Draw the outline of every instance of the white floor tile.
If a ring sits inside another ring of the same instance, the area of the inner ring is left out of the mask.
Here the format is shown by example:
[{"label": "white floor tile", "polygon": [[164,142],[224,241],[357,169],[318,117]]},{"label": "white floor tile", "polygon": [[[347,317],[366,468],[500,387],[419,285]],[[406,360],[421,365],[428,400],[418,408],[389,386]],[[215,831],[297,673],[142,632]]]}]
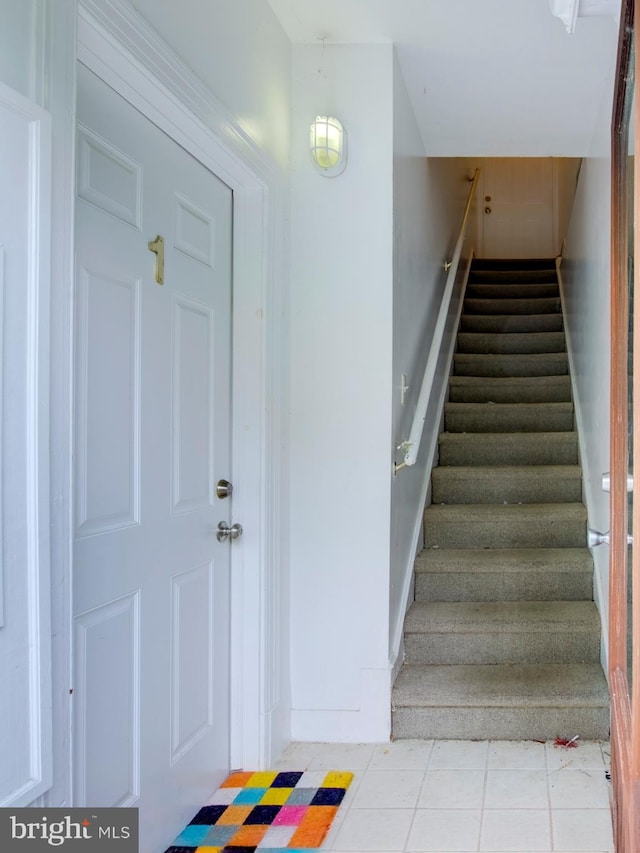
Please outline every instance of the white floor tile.
[{"label": "white floor tile", "polygon": [[375,748],[374,744],[322,744],[308,764],[308,770],[342,770],[346,771],[365,770],[368,766]]},{"label": "white floor tile", "polygon": [[418,808],[439,809],[482,809],[485,780],[485,772],[481,770],[430,770],[426,774],[422,790],[418,802]]},{"label": "white floor tile", "polygon": [[549,809],[549,799],[547,785],[547,770],[507,770],[497,769],[488,771],[487,778],[486,793],[484,803],[485,808],[492,809],[520,808]]},{"label": "white floor tile", "polygon": [[604,768],[596,768],[583,770],[565,769],[559,770],[549,775],[549,784],[551,807],[555,809],[572,809],[601,808],[606,809],[610,807],[610,786],[605,777]]},{"label": "white floor tile", "polygon": [[547,767],[550,771],[567,768],[575,769],[592,768],[604,769],[605,766],[601,744],[597,742],[584,742],[578,741],[578,747],[572,748],[555,747],[551,742],[546,744]]},{"label": "white floor tile", "polygon": [[364,851],[379,851],[383,853],[396,850],[404,850],[414,814],[414,809],[352,809],[347,812],[333,843],[333,851],[351,851],[357,853]]},{"label": "white floor tile", "polygon": [[429,853],[462,853],[462,851],[477,851],[480,832],[481,816],[481,810],[454,809],[419,809],[416,813],[407,846],[407,851],[429,851]]},{"label": "white floor tile", "polygon": [[486,765],[488,749],[488,742],[456,741],[435,741],[429,763],[429,769],[485,769]]},{"label": "white floor tile", "polygon": [[555,851],[582,851],[595,849],[609,852],[614,850],[611,815],[610,809],[553,809],[552,814],[552,827],[554,846]]},{"label": "white floor tile", "polygon": [[494,741],[489,743],[488,769],[506,769],[510,770],[523,769],[542,769],[546,768],[545,755],[545,744],[533,741]]},{"label": "white floor tile", "polygon": [[484,810],[481,835],[480,851],[491,851],[491,853],[519,853],[524,850],[528,853],[534,853],[552,850],[549,810],[535,810],[509,809],[507,810]]},{"label": "white floor tile", "polygon": [[369,770],[425,770],[427,766],[433,745],[433,741],[406,740],[383,744],[375,748],[369,766]]},{"label": "white floor tile", "polygon": [[612,853],[613,847],[609,804],[610,784],[605,777],[611,754],[608,743],[582,742],[574,751],[534,742],[401,741],[382,744],[344,744],[292,743],[274,767],[306,771],[305,779],[309,785],[320,784],[328,770],[354,771],[354,777],[322,848],[333,853],[533,853]]},{"label": "white floor tile", "polygon": [[354,797],[352,804],[352,808],[415,808],[417,804],[424,777],[424,771],[414,770],[391,770],[375,771],[369,770],[365,774]]}]

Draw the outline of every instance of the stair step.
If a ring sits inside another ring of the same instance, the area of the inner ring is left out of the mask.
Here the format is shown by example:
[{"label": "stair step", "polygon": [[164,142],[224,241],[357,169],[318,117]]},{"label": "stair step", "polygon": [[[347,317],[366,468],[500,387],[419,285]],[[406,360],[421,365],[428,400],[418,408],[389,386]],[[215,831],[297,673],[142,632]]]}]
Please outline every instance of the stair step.
[{"label": "stair step", "polygon": [[450,432],[532,432],[569,431],[573,429],[574,423],[573,402],[525,403],[469,403],[451,402],[445,404],[445,431]]},{"label": "stair step", "polygon": [[552,271],[555,276],[556,269],[556,258],[551,258],[473,258],[472,271],[474,273],[489,270],[502,270],[515,271],[539,270]]},{"label": "stair step", "polygon": [[502,504],[580,502],[582,495],[582,471],[579,465],[525,465],[521,466],[439,466],[432,470],[432,503],[437,504],[473,504],[477,503]]},{"label": "stair step", "polygon": [[544,297],[559,298],[559,288],[556,280],[545,283],[522,283],[518,281],[507,280],[499,282],[483,283],[469,282],[466,289],[465,298],[495,299],[506,299],[521,298],[534,299]]},{"label": "stair step", "polygon": [[474,403],[472,402],[516,403],[567,402],[571,401],[571,383],[569,374],[538,377],[496,377],[452,376],[449,381],[449,398],[451,402]]},{"label": "stair step", "polygon": [[547,332],[494,333],[462,332],[457,335],[457,349],[458,353],[492,354],[518,353],[522,354],[566,352],[566,346],[565,335],[563,331]]},{"label": "stair step", "polygon": [[560,298],[543,298],[484,299],[478,298],[465,298],[463,310],[465,314],[495,315],[508,314],[539,314],[550,313],[555,314],[561,312]]},{"label": "stair step", "polygon": [[578,733],[582,739],[606,739],[609,735],[609,701],[607,685],[599,663],[574,664],[403,666],[393,690],[393,738],[531,740],[552,740],[558,736],[571,737]]},{"label": "stair step", "polygon": [[415,600],[420,601],[505,601],[528,600],[591,600],[593,593],[593,562],[590,552],[585,548],[479,549],[423,549],[415,561]]},{"label": "stair step", "polygon": [[457,548],[483,548],[584,547],[587,535],[586,510],[582,503],[542,503],[538,504],[500,504],[429,505],[424,512],[424,547]]},{"label": "stair step", "polygon": [[507,354],[481,354],[457,353],[454,357],[454,369],[456,375],[490,376],[499,377],[568,375],[568,358],[565,352],[559,353]]},{"label": "stair step", "polygon": [[439,437],[439,465],[542,465],[546,464],[565,465],[578,464],[578,447],[577,432],[507,433],[441,433]]},{"label": "stair step", "polygon": [[576,601],[501,602],[413,602],[407,613],[405,623],[405,652],[407,665],[535,663],[597,663],[600,655],[600,628],[597,610],[593,602]]},{"label": "stair step", "polygon": [[504,333],[559,331],[563,330],[563,318],[561,313],[544,313],[540,314],[519,314],[515,315],[493,314],[466,314],[461,315],[460,330],[464,332],[506,332]]}]

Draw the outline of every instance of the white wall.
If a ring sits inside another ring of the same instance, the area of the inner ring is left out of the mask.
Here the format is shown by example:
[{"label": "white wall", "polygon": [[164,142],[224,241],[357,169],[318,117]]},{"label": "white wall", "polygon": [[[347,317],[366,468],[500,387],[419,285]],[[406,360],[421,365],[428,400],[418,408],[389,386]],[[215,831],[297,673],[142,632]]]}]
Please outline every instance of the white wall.
[{"label": "white wall", "polygon": [[236,120],[253,141],[284,168],[288,168],[290,127],[290,42],[266,0],[234,0],[230,2],[212,2],[208,0],[130,0],[132,6],[136,8],[231,112]]},{"label": "white wall", "polygon": [[[389,737],[390,705],[387,635],[388,621],[392,344],[392,154],[393,50],[391,46],[315,46],[293,47],[291,363],[291,506],[293,739],[308,740],[383,740]],[[334,178],[321,177],[312,167],[308,150],[309,124],[318,113],[339,117],[349,134],[349,161],[344,174]]]},{"label": "white wall", "polygon": [[[393,224],[394,246],[393,292],[393,358],[392,427],[394,448],[408,438],[430,344],[447,276],[442,264],[452,256],[470,186],[468,178],[471,173],[468,162],[463,159],[427,159],[401,70],[396,58],[394,69],[394,174]],[[414,557],[421,540],[422,517],[433,458],[434,443],[440,430],[440,418],[437,403],[448,381],[447,365],[442,360],[436,377],[417,465],[399,470],[391,479],[391,529],[389,653],[392,664],[396,664],[401,647],[402,628],[407,602],[411,598]],[[402,374],[407,377],[408,389],[403,406],[401,400]],[[455,334],[455,323],[448,323],[448,335]],[[395,459],[401,463],[404,454],[395,452]],[[446,337],[443,343],[446,348],[451,339]]]},{"label": "white wall", "polygon": [[[601,101],[597,124],[589,154],[583,161],[562,263],[563,292],[567,339],[571,364],[576,416],[580,438],[584,483],[584,498],[588,510],[589,526],[604,531],[609,529],[608,495],[601,489],[601,475],[609,469],[609,452],[610,348],[609,343],[610,291],[610,131],[615,55],[611,55],[605,95]],[[593,550],[595,565],[595,595],[603,623],[603,643],[606,644],[608,620],[608,547],[601,546]]]}]

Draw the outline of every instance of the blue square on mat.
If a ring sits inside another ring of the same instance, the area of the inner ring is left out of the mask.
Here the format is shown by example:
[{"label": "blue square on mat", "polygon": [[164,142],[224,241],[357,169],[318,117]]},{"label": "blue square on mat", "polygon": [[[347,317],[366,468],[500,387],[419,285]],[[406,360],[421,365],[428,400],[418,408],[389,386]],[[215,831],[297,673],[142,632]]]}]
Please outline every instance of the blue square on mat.
[{"label": "blue square on mat", "polygon": [[190,822],[190,825],[198,824],[207,825],[213,825],[224,812],[228,806],[222,805],[211,805],[201,808],[199,811]]},{"label": "blue square on mat", "polygon": [[258,804],[268,789],[263,787],[259,788],[246,787],[242,789],[234,799],[234,805],[253,805]]},{"label": "blue square on mat", "polygon": [[208,832],[203,841],[201,846],[218,847],[222,847],[227,844],[227,843],[238,830],[238,826],[234,825],[226,826],[225,824],[220,826],[216,826],[208,827]]},{"label": "blue square on mat", "polygon": [[300,772],[281,772],[276,777],[271,786],[277,788],[294,788],[304,773]]},{"label": "blue square on mat", "polygon": [[211,827],[207,825],[189,824],[176,839],[175,844],[179,846],[183,845],[195,847],[199,846],[207,835]]},{"label": "blue square on mat", "polygon": [[321,787],[317,791],[311,802],[311,805],[316,806],[338,806],[342,801],[346,792],[344,788],[325,788]]}]

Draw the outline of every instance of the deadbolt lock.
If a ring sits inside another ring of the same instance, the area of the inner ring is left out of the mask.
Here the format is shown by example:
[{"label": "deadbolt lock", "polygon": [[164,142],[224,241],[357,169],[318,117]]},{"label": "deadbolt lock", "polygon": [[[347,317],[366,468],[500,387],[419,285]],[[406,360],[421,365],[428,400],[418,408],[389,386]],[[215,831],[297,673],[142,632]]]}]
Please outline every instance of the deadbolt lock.
[{"label": "deadbolt lock", "polygon": [[219,499],[223,499],[231,497],[233,491],[233,487],[231,483],[225,479],[220,479],[216,485],[216,494]]}]

